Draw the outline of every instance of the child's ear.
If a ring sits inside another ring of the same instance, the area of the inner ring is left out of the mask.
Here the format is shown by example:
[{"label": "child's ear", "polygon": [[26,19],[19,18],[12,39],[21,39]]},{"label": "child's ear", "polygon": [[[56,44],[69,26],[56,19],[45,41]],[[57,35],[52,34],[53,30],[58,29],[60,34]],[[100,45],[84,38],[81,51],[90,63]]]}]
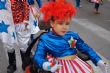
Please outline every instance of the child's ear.
[{"label": "child's ear", "polygon": [[53,27],[54,22],[51,20],[50,23],[51,27]]}]

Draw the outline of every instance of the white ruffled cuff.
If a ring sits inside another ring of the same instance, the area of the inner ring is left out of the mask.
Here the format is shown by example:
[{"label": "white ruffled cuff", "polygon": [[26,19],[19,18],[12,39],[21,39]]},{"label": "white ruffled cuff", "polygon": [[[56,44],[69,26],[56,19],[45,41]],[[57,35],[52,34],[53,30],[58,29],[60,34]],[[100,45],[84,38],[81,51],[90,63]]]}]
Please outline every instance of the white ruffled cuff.
[{"label": "white ruffled cuff", "polygon": [[43,65],[43,69],[47,71],[50,71],[51,67],[50,68],[50,63],[48,62],[44,62]]},{"label": "white ruffled cuff", "polygon": [[101,70],[102,72],[103,73],[107,73],[106,64],[101,60],[99,60],[97,64]]}]

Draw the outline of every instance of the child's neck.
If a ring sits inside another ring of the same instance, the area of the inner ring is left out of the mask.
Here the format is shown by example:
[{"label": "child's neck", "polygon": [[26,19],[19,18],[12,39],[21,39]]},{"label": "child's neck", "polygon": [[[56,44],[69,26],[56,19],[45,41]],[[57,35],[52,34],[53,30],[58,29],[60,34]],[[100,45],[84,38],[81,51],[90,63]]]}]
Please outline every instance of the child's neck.
[{"label": "child's neck", "polygon": [[52,33],[58,36],[61,36],[57,33],[55,33],[57,32],[53,29],[52,28]]}]

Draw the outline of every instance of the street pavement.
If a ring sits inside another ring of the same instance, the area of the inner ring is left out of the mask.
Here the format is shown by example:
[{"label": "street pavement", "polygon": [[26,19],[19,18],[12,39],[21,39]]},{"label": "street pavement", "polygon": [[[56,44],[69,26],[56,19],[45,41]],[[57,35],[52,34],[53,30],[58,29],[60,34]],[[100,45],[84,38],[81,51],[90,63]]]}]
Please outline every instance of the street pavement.
[{"label": "street pavement", "polygon": [[[98,32],[101,30],[103,32],[108,32],[107,35],[109,33],[110,35],[110,32],[106,30],[103,31],[102,29],[104,29],[99,26],[97,26],[88,20],[86,20],[74,18],[72,22],[71,21],[71,25],[70,30],[78,32],[82,39],[90,46],[100,55],[104,62],[106,62],[108,65],[107,69],[107,73],[110,73],[110,62],[109,58],[108,60],[109,56],[108,54],[106,57],[104,52],[108,53],[106,52],[109,51],[110,43],[110,41],[106,39],[100,35],[102,33]],[[100,71],[99,67],[97,67],[90,61],[89,60],[89,64],[91,64],[94,70],[94,73],[101,73],[101,69]],[[88,27],[91,26],[91,27],[95,26],[95,28],[90,28]],[[93,25],[90,25],[91,23]],[[86,24],[88,25],[83,25]],[[101,29],[96,29],[99,28]],[[94,29],[94,31],[92,30]],[[110,37],[109,38],[110,40]]]},{"label": "street pavement", "polygon": [[[86,0],[82,0],[81,2],[82,8],[79,9],[77,14],[75,18],[72,19],[74,20],[72,20],[70,29],[71,31],[75,31],[79,33],[79,34],[85,42],[93,48],[101,57],[104,61],[105,62],[106,62],[108,66],[107,67],[107,73],[110,73],[110,58],[109,54],[110,50],[109,47],[110,49],[110,36],[109,38],[110,34],[110,9],[109,11],[110,7],[110,2],[109,2],[106,0],[105,0],[103,5],[100,8],[101,14],[97,15],[93,13],[93,9],[94,5],[90,3],[89,4]],[[6,73],[6,68],[8,64],[7,59],[7,57],[5,47],[3,50],[3,45],[0,41],[0,73]],[[25,73],[22,71],[21,64],[21,59],[18,47],[16,45],[16,53],[17,57],[16,55],[17,63],[17,71],[14,73]],[[94,73],[101,73],[101,71],[98,66],[97,68],[91,61],[88,61],[92,66],[94,70]],[[72,0],[67,0],[70,1],[71,1],[71,3],[74,3],[74,1],[72,2]],[[46,2],[46,0],[43,0],[43,2]]]}]

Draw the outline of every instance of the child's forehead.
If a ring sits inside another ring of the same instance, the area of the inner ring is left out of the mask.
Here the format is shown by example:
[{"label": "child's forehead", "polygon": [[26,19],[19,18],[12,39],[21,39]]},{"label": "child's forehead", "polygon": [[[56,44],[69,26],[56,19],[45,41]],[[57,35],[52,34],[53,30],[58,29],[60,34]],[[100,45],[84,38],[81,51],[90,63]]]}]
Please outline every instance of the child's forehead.
[{"label": "child's forehead", "polygon": [[71,20],[69,17],[68,19],[60,20],[55,20],[55,22],[61,23],[70,22]]}]

